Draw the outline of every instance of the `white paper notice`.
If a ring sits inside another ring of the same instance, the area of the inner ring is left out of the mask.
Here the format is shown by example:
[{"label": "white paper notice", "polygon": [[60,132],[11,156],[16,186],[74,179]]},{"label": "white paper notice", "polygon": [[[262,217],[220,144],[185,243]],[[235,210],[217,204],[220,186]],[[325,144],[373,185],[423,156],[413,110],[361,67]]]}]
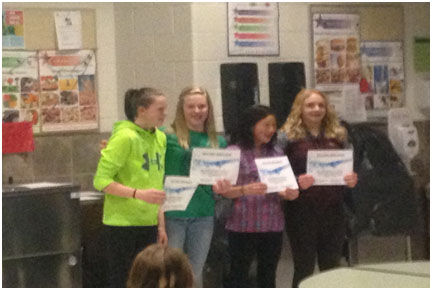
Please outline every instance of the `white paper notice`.
[{"label": "white paper notice", "polygon": [[80,11],[58,11],[54,13],[55,19],[56,32],[58,45],[59,50],[76,49],[82,49],[82,28],[81,15]]},{"label": "white paper notice", "polygon": [[255,160],[261,182],[265,183],[267,186],[267,193],[278,192],[285,190],[287,187],[293,189],[298,189],[298,185],[287,156],[283,156],[279,157],[261,158]]},{"label": "white paper notice", "polygon": [[364,97],[360,93],[360,89],[358,84],[351,85],[344,85],[342,92],[343,97],[345,105],[345,108],[343,116],[344,119],[349,122],[363,122],[367,120],[367,115],[365,105],[365,101]]},{"label": "white paper notice", "polygon": [[189,177],[181,176],[166,176],[165,180],[164,189],[166,195],[166,199],[162,207],[163,211],[171,211],[176,210],[185,211],[198,185],[192,181]]},{"label": "white paper notice", "polygon": [[192,152],[192,156],[190,172],[190,176],[196,183],[201,184],[211,185],[215,184],[217,180],[225,179],[229,180],[233,185],[237,182],[240,160],[240,150],[209,149],[207,148],[194,148]]},{"label": "white paper notice", "polygon": [[346,150],[309,150],[307,156],[307,173],[313,176],[315,180],[314,185],[345,185],[345,181],[343,179],[345,175],[353,171],[353,152],[350,148]]}]

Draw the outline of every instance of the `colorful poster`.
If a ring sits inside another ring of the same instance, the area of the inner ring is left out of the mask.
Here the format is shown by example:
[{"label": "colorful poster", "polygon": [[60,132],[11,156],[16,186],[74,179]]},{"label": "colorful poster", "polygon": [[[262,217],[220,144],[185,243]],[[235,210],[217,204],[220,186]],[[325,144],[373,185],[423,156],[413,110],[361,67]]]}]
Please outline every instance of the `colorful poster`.
[{"label": "colorful poster", "polygon": [[229,42],[228,53],[229,56],[244,55],[279,55],[279,20],[278,3],[260,2],[262,3],[248,2],[242,3],[227,3],[228,11],[228,44]]},{"label": "colorful poster", "polygon": [[58,48],[61,50],[74,49],[82,49],[82,34],[81,11],[58,11],[54,13],[56,31]]},{"label": "colorful poster", "polygon": [[2,45],[3,49],[24,49],[24,20],[23,11],[17,10],[2,10]]},{"label": "colorful poster", "polygon": [[16,122],[27,121],[32,122],[34,131],[38,133],[40,124],[39,97],[38,65],[37,52],[33,51],[3,51],[2,58],[2,91],[3,103],[2,116],[3,122]]},{"label": "colorful poster", "polygon": [[360,91],[365,101],[366,110],[373,111],[382,111],[384,115],[389,108],[401,107],[404,93],[404,78],[403,57],[402,42],[362,42],[361,47],[362,71],[362,77],[360,83]]},{"label": "colorful poster", "polygon": [[314,72],[316,88],[322,90],[342,90],[343,84],[348,84],[359,83],[361,71],[359,53],[359,16],[352,14],[313,14],[313,37],[314,59]]},{"label": "colorful poster", "polygon": [[65,53],[58,51],[40,51],[39,56],[40,84],[41,92],[41,109],[42,131],[59,131],[72,130],[95,129],[98,125],[98,109],[96,93],[95,78],[96,65],[94,52],[90,50],[81,50],[74,53]]}]

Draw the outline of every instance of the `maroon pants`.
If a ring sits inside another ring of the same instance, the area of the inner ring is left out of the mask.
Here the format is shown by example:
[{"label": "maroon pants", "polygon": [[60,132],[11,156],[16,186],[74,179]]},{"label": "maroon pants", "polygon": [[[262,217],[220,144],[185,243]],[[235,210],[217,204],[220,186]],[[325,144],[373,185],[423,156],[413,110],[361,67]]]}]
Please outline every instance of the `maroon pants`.
[{"label": "maroon pants", "polygon": [[342,203],[322,208],[309,204],[303,200],[298,200],[285,202],[285,209],[286,229],[290,242],[294,263],[294,268],[293,287],[298,287],[299,282],[303,279],[313,274],[316,260],[321,271],[330,269],[338,266],[342,256],[343,246],[345,238],[346,225],[344,212]]}]

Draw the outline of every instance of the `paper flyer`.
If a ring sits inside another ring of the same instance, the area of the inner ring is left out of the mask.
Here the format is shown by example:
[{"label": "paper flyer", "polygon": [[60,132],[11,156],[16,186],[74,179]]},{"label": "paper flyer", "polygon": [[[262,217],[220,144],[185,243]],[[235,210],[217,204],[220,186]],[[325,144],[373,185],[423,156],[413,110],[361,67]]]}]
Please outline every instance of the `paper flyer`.
[{"label": "paper flyer", "polygon": [[59,50],[82,49],[82,32],[81,11],[58,11],[54,13],[55,24],[56,28],[57,42]]}]

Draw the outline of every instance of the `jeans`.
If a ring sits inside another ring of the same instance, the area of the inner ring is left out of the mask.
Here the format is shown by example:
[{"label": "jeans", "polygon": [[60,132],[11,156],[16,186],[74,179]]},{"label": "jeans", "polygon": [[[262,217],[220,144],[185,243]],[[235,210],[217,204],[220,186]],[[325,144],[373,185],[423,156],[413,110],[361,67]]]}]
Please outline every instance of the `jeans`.
[{"label": "jeans", "polygon": [[194,275],[194,283],[196,287],[202,287],[202,272],[208,253],[213,233],[214,223],[214,216],[209,217],[187,218],[175,218],[167,217],[165,222],[168,239],[168,243],[170,247],[179,248],[183,250],[188,257],[191,264]]}]

